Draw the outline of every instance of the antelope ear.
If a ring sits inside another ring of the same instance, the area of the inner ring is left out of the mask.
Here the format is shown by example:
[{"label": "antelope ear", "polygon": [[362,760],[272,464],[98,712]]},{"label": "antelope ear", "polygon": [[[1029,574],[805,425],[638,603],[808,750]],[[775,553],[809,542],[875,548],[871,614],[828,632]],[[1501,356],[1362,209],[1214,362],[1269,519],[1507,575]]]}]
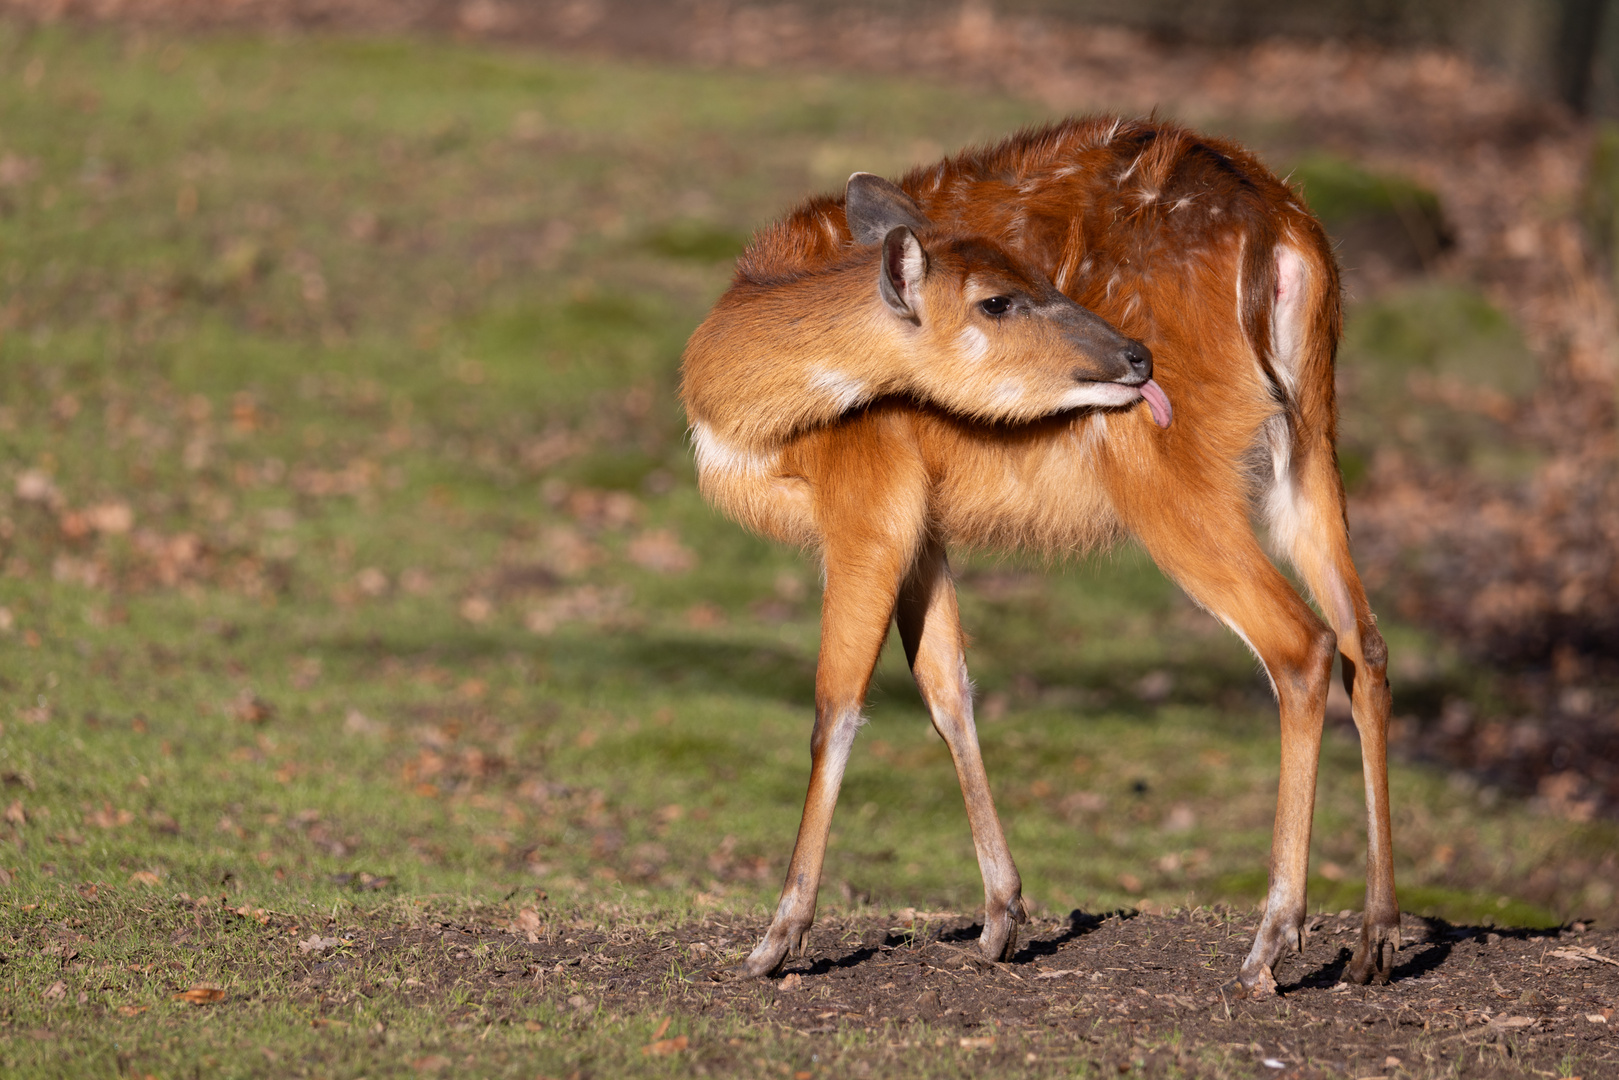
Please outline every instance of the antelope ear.
[{"label": "antelope ear", "polygon": [[873,244],[882,242],[892,229],[901,225],[919,229],[931,223],[916,202],[896,185],[874,174],[857,172],[848,179],[845,196],[846,221],[857,244]]},{"label": "antelope ear", "polygon": [[927,254],[909,227],[898,225],[889,230],[882,240],[882,255],[879,288],[884,302],[898,317],[912,321],[919,320],[919,304],[920,286],[928,271]]}]

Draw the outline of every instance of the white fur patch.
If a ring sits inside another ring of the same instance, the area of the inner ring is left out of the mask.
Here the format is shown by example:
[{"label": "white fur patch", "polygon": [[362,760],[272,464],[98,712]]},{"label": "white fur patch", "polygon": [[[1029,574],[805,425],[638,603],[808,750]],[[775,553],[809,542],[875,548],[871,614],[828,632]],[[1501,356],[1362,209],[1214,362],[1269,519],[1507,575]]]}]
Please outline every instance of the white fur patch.
[{"label": "white fur patch", "polygon": [[1301,254],[1291,247],[1280,245],[1275,249],[1276,293],[1272,312],[1271,345],[1273,367],[1290,397],[1295,393],[1301,357],[1299,353],[1304,340],[1305,295],[1307,279],[1307,267]]},{"label": "white fur patch", "polygon": [[1245,234],[1239,234],[1236,264],[1235,298],[1235,308],[1236,320],[1238,327],[1243,327],[1244,305],[1244,289],[1245,257],[1247,238]]},{"label": "white fur patch", "polygon": [[1079,444],[1081,454],[1088,458],[1097,453],[1108,434],[1108,418],[1106,414],[1097,414],[1083,420],[1083,431]]},{"label": "white fur patch", "polygon": [[761,476],[773,472],[779,461],[779,452],[759,454],[733,447],[717,437],[705,422],[698,422],[692,425],[691,432],[697,467],[700,474],[708,475],[721,474],[734,475],[739,474]]},{"label": "white fur patch", "polygon": [[987,357],[990,347],[988,336],[978,327],[968,326],[959,334],[956,342],[960,356],[969,363],[978,364]]},{"label": "white fur patch", "polygon": [[973,720],[973,709],[974,685],[970,678],[964,656],[958,661],[958,691],[967,724],[971,725]]},{"label": "white fur patch", "polygon": [[1025,393],[1025,385],[1021,380],[1009,379],[997,383],[993,389],[990,402],[992,409],[1008,409],[1019,404],[1023,400]]},{"label": "white fur patch", "polygon": [[857,707],[846,707],[838,710],[833,722],[832,736],[826,743],[820,765],[825,771],[826,781],[834,793],[841,783],[850,753],[857,734],[867,721]]},{"label": "white fur patch", "polygon": [[1241,639],[1258,661],[1261,669],[1265,674],[1271,689],[1273,696],[1279,700],[1279,693],[1273,677],[1263,659],[1249,638],[1236,624],[1219,613],[1215,612],[1216,616]]},{"label": "white fur patch", "polygon": [[840,411],[846,411],[868,399],[869,393],[863,381],[830,367],[817,365],[809,372],[809,383],[811,388],[831,397]]},{"label": "white fur patch", "polygon": [[1278,413],[1267,420],[1261,432],[1271,453],[1272,477],[1265,498],[1265,513],[1275,546],[1290,559],[1304,525],[1291,473],[1291,429],[1284,414]]},{"label": "white fur patch", "polygon": [[1272,484],[1267,494],[1264,507],[1266,520],[1270,530],[1272,543],[1279,553],[1291,561],[1302,536],[1307,532],[1307,523],[1304,508],[1300,506],[1290,478],[1284,476]]},{"label": "white fur patch", "polygon": [[927,269],[926,258],[922,248],[913,235],[907,235],[903,243],[903,251],[900,271],[906,286],[907,299],[913,308],[920,310],[920,286]]},{"label": "white fur patch", "polygon": [[1066,391],[1058,399],[1058,408],[1063,409],[1085,407],[1107,407],[1124,406],[1143,399],[1139,389],[1117,383],[1103,382],[1084,382]]}]

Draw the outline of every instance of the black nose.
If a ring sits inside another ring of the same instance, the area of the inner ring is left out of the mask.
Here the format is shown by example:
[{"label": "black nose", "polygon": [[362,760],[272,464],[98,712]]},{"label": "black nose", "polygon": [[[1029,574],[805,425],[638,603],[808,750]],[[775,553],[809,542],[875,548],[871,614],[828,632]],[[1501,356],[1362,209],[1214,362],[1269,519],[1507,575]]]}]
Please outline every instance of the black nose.
[{"label": "black nose", "polygon": [[1152,377],[1153,364],[1151,351],[1144,345],[1139,342],[1131,341],[1124,348],[1122,357],[1129,366],[1131,375],[1139,378],[1141,382],[1145,382]]}]

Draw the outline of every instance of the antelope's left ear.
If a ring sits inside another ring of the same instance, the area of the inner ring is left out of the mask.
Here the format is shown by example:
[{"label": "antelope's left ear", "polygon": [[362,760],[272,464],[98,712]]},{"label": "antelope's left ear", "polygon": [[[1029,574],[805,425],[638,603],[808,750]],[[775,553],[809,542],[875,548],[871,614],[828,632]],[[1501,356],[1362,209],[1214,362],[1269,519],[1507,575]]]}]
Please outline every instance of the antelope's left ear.
[{"label": "antelope's left ear", "polygon": [[909,227],[901,224],[891,229],[883,238],[879,290],[887,306],[900,318],[912,321],[919,320],[920,286],[928,271],[928,258],[925,250]]},{"label": "antelope's left ear", "polygon": [[903,225],[913,229],[921,229],[931,223],[917,203],[898,186],[874,174],[856,172],[847,181],[845,200],[845,212],[848,225],[857,244],[875,244],[883,241],[893,228]]}]

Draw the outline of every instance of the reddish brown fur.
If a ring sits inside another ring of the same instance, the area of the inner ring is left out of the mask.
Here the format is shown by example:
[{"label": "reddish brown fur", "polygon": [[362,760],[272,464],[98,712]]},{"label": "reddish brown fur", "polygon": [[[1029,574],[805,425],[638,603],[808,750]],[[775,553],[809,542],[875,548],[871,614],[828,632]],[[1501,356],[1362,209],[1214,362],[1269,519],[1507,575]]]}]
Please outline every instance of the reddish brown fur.
[{"label": "reddish brown fur", "polygon": [[[1341,316],[1338,275],[1325,234],[1288,189],[1243,149],[1168,124],[1095,119],[1070,121],[910,172],[900,184],[934,223],[954,236],[979,236],[1153,350],[1156,376],[1176,408],[1176,422],[1160,431],[1142,408],[1071,410],[1020,424],[998,424],[993,402],[961,408],[913,377],[902,391],[830,419],[784,424],[769,394],[746,389],[770,381],[757,362],[776,342],[752,337],[748,311],[791,297],[816,317],[815,288],[849,271],[852,244],[838,199],[814,198],[759,236],[739,263],[736,284],[693,340],[682,390],[697,433],[702,487],[720,507],[759,532],[820,549],[827,576],[810,794],[780,908],[745,970],[763,975],[805,945],[833,803],[873,664],[890,622],[898,621],[920,688],[957,762],[986,884],[985,953],[1008,957],[1022,916],[1017,879],[979,761],[945,548],[953,543],[1073,553],[1130,533],[1198,601],[1239,632],[1264,663],[1281,702],[1282,770],[1266,917],[1237,983],[1243,993],[1269,993],[1274,962],[1302,933],[1310,820],[1326,690],[1334,652],[1341,653],[1364,755],[1369,827],[1368,894],[1362,941],[1347,975],[1359,981],[1387,978],[1398,941],[1386,779],[1387,655],[1351,560],[1334,446],[1333,363]],[[1324,624],[1261,552],[1248,522],[1255,509],[1269,521],[1274,545],[1297,566],[1327,616]],[[754,434],[730,443],[714,432]]]}]

